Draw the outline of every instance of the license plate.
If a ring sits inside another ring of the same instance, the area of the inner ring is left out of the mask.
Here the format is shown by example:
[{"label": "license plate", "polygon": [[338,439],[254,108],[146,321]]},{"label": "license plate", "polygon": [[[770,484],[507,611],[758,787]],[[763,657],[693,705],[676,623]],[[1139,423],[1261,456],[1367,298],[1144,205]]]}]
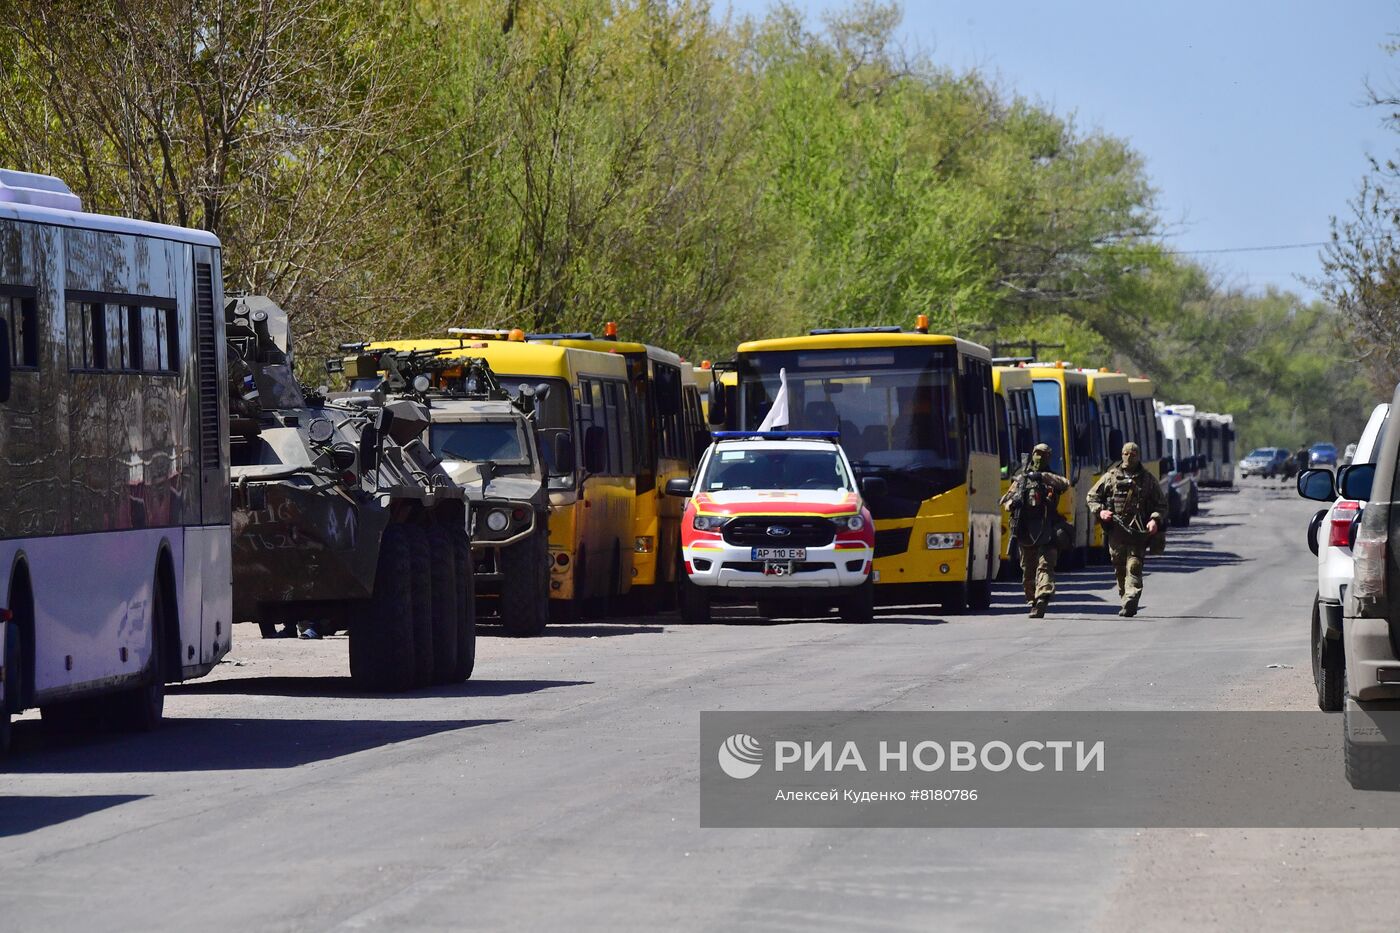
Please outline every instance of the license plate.
[{"label": "license plate", "polygon": [[793,566],[792,562],[773,562],[772,561],[764,563],[764,575],[779,576],[790,576],[793,572]]},{"label": "license plate", "polygon": [[805,560],[807,555],[805,547],[794,548],[768,547],[753,547],[751,551],[751,561],[780,561]]}]

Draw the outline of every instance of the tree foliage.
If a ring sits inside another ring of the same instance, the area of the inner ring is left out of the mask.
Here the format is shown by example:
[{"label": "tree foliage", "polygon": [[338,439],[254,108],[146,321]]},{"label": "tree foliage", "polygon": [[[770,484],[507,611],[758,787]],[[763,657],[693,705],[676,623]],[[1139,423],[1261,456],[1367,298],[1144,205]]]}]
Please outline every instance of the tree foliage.
[{"label": "tree foliage", "polygon": [[[1144,163],[1124,141],[900,46],[896,4],[861,0],[815,24],[781,4],[760,20],[724,20],[703,0],[414,0],[15,0],[0,27],[0,164],[63,176],[93,209],[212,229],[224,240],[227,287],[268,293],[290,310],[301,345],[316,352],[348,339],[431,334],[451,325],[593,330],[615,319],[627,334],[698,356],[727,357],[739,341],[834,325],[906,323],[926,312],[938,327],[996,345],[1030,339],[1063,344],[1085,363],[1117,358],[1209,408],[1264,405],[1271,430],[1319,430],[1276,407],[1290,405],[1307,421],[1301,359],[1280,362],[1279,347],[1292,341],[1310,366],[1339,352],[1328,314],[1284,296],[1233,296],[1163,251]],[[1229,353],[1246,336],[1258,338],[1243,361]]]}]

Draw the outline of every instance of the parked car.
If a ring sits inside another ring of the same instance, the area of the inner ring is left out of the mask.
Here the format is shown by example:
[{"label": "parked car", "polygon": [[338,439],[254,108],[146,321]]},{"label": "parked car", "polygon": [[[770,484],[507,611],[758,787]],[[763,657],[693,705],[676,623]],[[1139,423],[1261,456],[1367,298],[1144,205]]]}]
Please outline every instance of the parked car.
[{"label": "parked car", "polygon": [[680,583],[682,617],[689,622],[709,622],[712,603],[727,601],[757,603],[761,614],[769,617],[798,601],[823,610],[835,606],[846,621],[870,622],[874,611],[874,524],[861,492],[883,488],[883,479],[869,478],[859,485],[836,432],[797,431],[793,432],[719,432],[697,466],[695,480],[671,479],[664,488],[668,495],[688,498],[682,517],[683,574]]},{"label": "parked car", "polygon": [[1277,447],[1260,447],[1253,450],[1239,461],[1238,468],[1242,479],[1252,475],[1271,478],[1279,473],[1281,464],[1289,458],[1289,453],[1286,449]]},{"label": "parked car", "polygon": [[[1354,544],[1354,572],[1343,603],[1343,638],[1345,649],[1345,700],[1343,711],[1345,774],[1353,787],[1369,789],[1400,789],[1400,658],[1395,647],[1400,631],[1400,574],[1387,569],[1400,559],[1400,530],[1394,527],[1400,511],[1393,511],[1392,503],[1400,492],[1400,431],[1386,430],[1373,464],[1354,464],[1340,470],[1337,478],[1343,497],[1367,501]],[[1400,402],[1400,386],[1391,400],[1392,408]]]},{"label": "parked car", "polygon": [[1308,463],[1304,468],[1314,468],[1326,466],[1335,468],[1337,466],[1338,452],[1334,444],[1324,442],[1312,445],[1309,451]]},{"label": "parked car", "polygon": [[[1311,633],[1313,672],[1320,709],[1331,712],[1341,711],[1344,699],[1344,660],[1342,602],[1353,575],[1353,546],[1365,504],[1364,500],[1336,496],[1332,474],[1327,468],[1306,471],[1298,477],[1298,490],[1303,497],[1330,502],[1329,508],[1317,512],[1309,526],[1307,543],[1318,558],[1318,585],[1311,611]],[[1354,445],[1355,463],[1372,463],[1388,424],[1389,402],[1374,407],[1359,441]]]}]

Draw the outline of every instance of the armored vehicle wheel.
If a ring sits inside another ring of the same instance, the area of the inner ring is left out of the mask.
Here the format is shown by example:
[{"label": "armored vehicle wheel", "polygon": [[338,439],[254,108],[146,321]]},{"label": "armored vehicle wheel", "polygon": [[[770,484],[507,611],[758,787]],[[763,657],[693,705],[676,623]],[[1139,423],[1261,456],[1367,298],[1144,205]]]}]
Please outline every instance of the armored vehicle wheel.
[{"label": "armored vehicle wheel", "polygon": [[502,549],[499,555],[501,578],[499,609],[501,625],[506,634],[515,637],[531,637],[541,635],[549,618],[549,556],[547,535],[541,528],[525,540]]},{"label": "armored vehicle wheel", "polygon": [[352,680],[358,689],[377,692],[400,692],[413,687],[415,667],[411,566],[408,526],[390,524],[381,537],[374,592],[359,610],[350,628],[350,668]]},{"label": "armored vehicle wheel", "polygon": [[408,526],[406,530],[408,535],[412,587],[411,606],[414,652],[414,686],[426,686],[433,682],[434,668],[433,597],[430,549],[426,530],[419,526]]},{"label": "armored vehicle wheel", "polygon": [[709,596],[704,587],[697,586],[686,576],[680,583],[681,588],[679,597],[681,618],[684,622],[695,624],[708,624],[711,620],[711,606]]},{"label": "armored vehicle wheel", "polygon": [[[432,596],[432,628],[431,637],[433,668],[432,683],[437,684],[450,683],[456,666],[460,588],[457,550],[448,530],[439,525],[433,525],[428,532],[428,538]],[[468,572],[464,566],[459,573]]]},{"label": "armored vehicle wheel", "polygon": [[158,572],[154,580],[151,619],[151,656],[143,685],[126,690],[114,697],[111,707],[112,723],[118,729],[135,732],[149,732],[159,727],[163,719],[164,691],[167,672],[165,659],[164,640],[169,627],[177,624],[174,607]]},{"label": "armored vehicle wheel", "polygon": [[873,621],[874,615],[874,592],[875,586],[872,579],[867,579],[864,583],[854,588],[844,596],[840,605],[840,614],[844,621],[852,623],[869,623]]},{"label": "armored vehicle wheel", "polygon": [[1344,651],[1341,639],[1328,639],[1323,630],[1319,597],[1315,595],[1312,611],[1311,628],[1312,650],[1312,665],[1319,709],[1328,712],[1341,711],[1345,700],[1345,670]]},{"label": "armored vehicle wheel", "polygon": [[450,532],[454,547],[457,574],[458,610],[456,614],[457,631],[455,660],[449,682],[456,683],[464,682],[470,678],[474,669],[476,638],[476,607],[474,569],[470,552],[470,541],[465,531],[458,529]]}]

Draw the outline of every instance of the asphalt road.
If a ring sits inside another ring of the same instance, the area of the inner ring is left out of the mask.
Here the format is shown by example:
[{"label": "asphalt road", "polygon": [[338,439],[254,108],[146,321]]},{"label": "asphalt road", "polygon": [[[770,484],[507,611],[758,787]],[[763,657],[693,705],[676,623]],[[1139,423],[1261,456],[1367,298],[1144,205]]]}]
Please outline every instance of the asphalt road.
[{"label": "asphalt road", "polygon": [[345,640],[263,641],[241,626],[230,659],[209,678],[171,689],[166,729],[149,736],[54,737],[31,714],[19,723],[0,801],[0,926],[7,930],[367,929],[754,927],[789,929],[997,928],[1030,923],[1049,928],[1306,927],[1390,928],[1400,894],[1385,879],[1400,869],[1400,832],[1385,830],[721,830],[699,828],[696,751],[700,710],[1307,709],[1313,704],[1306,627],[1315,569],[1302,537],[1311,506],[1277,485],[1251,481],[1240,492],[1211,494],[1193,527],[1173,536],[1169,554],[1151,561],[1142,613],[1120,620],[1104,568],[1061,577],[1061,596],[1045,620],[1026,619],[1014,587],[1000,586],[994,612],[953,618],[886,610],[872,626],[806,621],[765,624],[739,618],[690,627],[672,617],[557,628],[535,641],[481,638],[476,679],[461,687],[388,698],[355,695],[347,682]]}]

